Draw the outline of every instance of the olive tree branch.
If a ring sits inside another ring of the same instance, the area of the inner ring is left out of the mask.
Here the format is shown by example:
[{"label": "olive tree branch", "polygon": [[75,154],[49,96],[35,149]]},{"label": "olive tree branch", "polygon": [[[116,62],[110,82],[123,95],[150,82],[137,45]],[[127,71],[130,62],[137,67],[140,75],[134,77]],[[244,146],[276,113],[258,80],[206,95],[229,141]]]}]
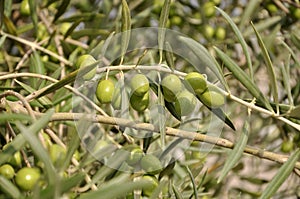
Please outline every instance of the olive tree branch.
[{"label": "olive tree branch", "polygon": [[[138,130],[144,130],[159,133],[159,129],[152,124],[139,122],[134,121],[126,119],[100,115],[95,114],[73,113],[54,113],[50,121],[75,121],[79,120],[83,118],[87,120],[92,122],[105,124],[112,125],[116,125],[124,127],[132,128]],[[179,129],[172,128],[170,127],[166,127],[166,135],[197,141],[203,142],[215,145],[221,147],[226,148],[233,149],[234,143],[226,139],[211,136],[194,132],[187,131]],[[260,158],[270,160],[282,164],[286,162],[289,157],[290,156],[278,154],[249,146],[244,148],[244,153],[252,155]],[[27,110],[23,107],[18,106],[18,112],[27,113]],[[43,113],[38,112],[34,112],[37,118],[43,116]],[[300,161],[295,164],[295,169],[300,169]],[[1,103],[0,107],[3,108],[3,103]],[[17,102],[8,102],[12,104]]]}]

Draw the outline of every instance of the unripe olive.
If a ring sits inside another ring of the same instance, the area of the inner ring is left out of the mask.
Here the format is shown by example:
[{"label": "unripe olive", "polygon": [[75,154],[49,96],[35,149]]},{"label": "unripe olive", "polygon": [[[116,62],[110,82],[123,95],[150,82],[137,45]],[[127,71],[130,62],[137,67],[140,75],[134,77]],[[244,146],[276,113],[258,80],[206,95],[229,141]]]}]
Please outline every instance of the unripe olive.
[{"label": "unripe olive", "polygon": [[226,37],[226,30],[222,27],[217,27],[215,31],[215,35],[216,39],[221,41],[225,39]]},{"label": "unripe olive", "polygon": [[208,2],[204,3],[203,7],[204,15],[209,18],[214,16],[216,12],[215,10],[215,6],[214,8],[215,4],[212,2]]},{"label": "unripe olive", "polygon": [[134,94],[138,96],[142,96],[147,92],[148,92],[150,87],[149,86],[149,82],[146,76],[142,74],[137,74],[131,79],[130,84],[130,86]]},{"label": "unripe olive", "polygon": [[221,2],[221,0],[209,0],[216,5],[219,5]]},{"label": "unripe olive", "polygon": [[7,164],[5,164],[1,166],[0,169],[0,175],[1,175],[10,180],[11,179],[14,177],[15,171],[14,173],[14,169],[11,165]]},{"label": "unripe olive", "polygon": [[222,94],[218,92],[213,90],[207,89],[205,92],[199,95],[198,95],[202,103],[211,108],[217,108],[225,104],[225,100],[223,95]]},{"label": "unripe olive", "polygon": [[203,31],[202,29],[204,37],[209,40],[213,38],[214,34],[215,31],[213,27],[209,25],[205,25],[204,27],[203,25]]},{"label": "unripe olive", "polygon": [[134,94],[133,93],[130,97],[130,104],[133,109],[139,112],[143,112],[144,110],[148,108],[149,104],[149,92],[148,92],[143,95],[145,96],[138,96]]},{"label": "unripe olive", "polygon": [[173,74],[170,74],[163,78],[162,83],[161,81],[163,95],[166,101],[170,102],[174,102],[176,99],[176,94],[180,92],[182,89],[182,84],[180,80],[177,76]]},{"label": "unripe olive", "polygon": [[96,96],[100,103],[104,104],[113,102],[112,101],[113,95],[115,88],[113,82],[111,80],[107,79],[108,80],[100,80],[97,86],[96,92]]},{"label": "unripe olive", "polygon": [[273,14],[277,12],[278,10],[277,6],[273,3],[268,3],[266,6],[266,8],[269,12]]},{"label": "unripe olive", "polygon": [[[92,56],[88,54],[84,54],[86,55],[81,55],[77,60],[75,64],[76,67],[79,68],[83,69],[84,68],[96,62],[95,58]],[[83,77],[84,80],[88,80],[92,79],[95,76],[97,68],[96,65],[92,70],[85,74]]]},{"label": "unripe olive", "polygon": [[30,14],[30,8],[28,0],[22,0],[20,7],[20,11],[21,15],[25,16],[29,16]]},{"label": "unripe olive", "polygon": [[155,190],[158,185],[158,181],[156,177],[151,175],[145,175],[141,178],[144,180],[146,180],[150,182],[152,184],[146,188],[142,189],[142,194],[145,196],[149,197],[151,196],[153,191]]},{"label": "unripe olive", "polygon": [[[9,158],[8,163],[13,166],[20,167],[21,165],[21,155],[20,151],[18,151],[14,153],[12,157]],[[7,144],[3,146],[3,149],[5,149],[10,145],[8,144]]]},{"label": "unripe olive", "polygon": [[150,154],[146,154],[141,160],[140,163],[142,169],[147,173],[153,175],[160,173],[160,172],[162,169],[162,165],[159,159],[155,156]]},{"label": "unripe olive", "polygon": [[17,185],[22,189],[26,191],[31,190],[32,190],[38,181],[40,177],[40,173],[38,169],[37,168],[33,168],[25,167],[21,169],[17,172],[15,179]]},{"label": "unripe olive", "polygon": [[291,140],[286,140],[282,142],[281,147],[281,151],[285,153],[291,152],[292,151],[294,146],[294,142]]},{"label": "unripe olive", "polygon": [[180,26],[182,23],[182,18],[179,16],[173,16],[170,20],[172,25]]},{"label": "unripe olive", "polygon": [[207,88],[207,84],[206,80],[203,75],[197,72],[189,72],[185,77],[185,82],[186,80],[193,89],[195,93],[196,94],[200,94],[204,92]]},{"label": "unripe olive", "polygon": [[292,14],[295,19],[300,19],[300,8],[296,8],[292,10]]},{"label": "unripe olive", "polygon": [[66,34],[68,30],[72,25],[71,23],[67,22],[60,24],[59,30],[64,36]]},{"label": "unripe olive", "polygon": [[193,94],[186,90],[182,91],[176,95],[176,100],[174,105],[175,107],[176,112],[180,114],[181,116],[185,116],[190,114],[194,111],[197,101],[196,97]]},{"label": "unripe olive", "polygon": [[65,149],[61,146],[57,144],[53,144],[53,146],[52,144],[49,150],[51,161],[52,161],[54,165],[58,166],[62,164],[63,163],[66,156],[66,149]]},{"label": "unripe olive", "polygon": [[51,139],[48,134],[47,134],[43,132],[41,134],[44,140],[44,142],[46,146],[47,149],[49,149],[52,144]]},{"label": "unripe olive", "polygon": [[126,161],[129,165],[133,165],[138,163],[140,161],[144,154],[143,150],[140,148],[135,148],[131,150],[130,153],[130,154],[127,160]]}]

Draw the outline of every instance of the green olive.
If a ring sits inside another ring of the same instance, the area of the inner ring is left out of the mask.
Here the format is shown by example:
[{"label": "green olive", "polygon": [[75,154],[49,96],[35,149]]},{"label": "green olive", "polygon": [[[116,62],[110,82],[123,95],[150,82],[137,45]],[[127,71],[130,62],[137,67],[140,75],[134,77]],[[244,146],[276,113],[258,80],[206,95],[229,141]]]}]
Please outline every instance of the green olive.
[{"label": "green olive", "polygon": [[193,94],[186,90],[182,91],[176,95],[176,100],[174,105],[175,107],[176,112],[180,114],[181,116],[185,116],[190,114],[194,111],[197,101],[196,97]]},{"label": "green olive", "polygon": [[37,183],[40,177],[40,173],[38,169],[37,168],[33,168],[25,167],[21,169],[16,173],[16,175],[15,180],[17,185],[22,189],[26,191],[31,190],[32,190]]},{"label": "green olive", "polygon": [[215,31],[213,27],[209,25],[207,25],[203,26],[203,29],[202,29],[204,37],[209,40],[213,38]]},{"label": "green olive", "polygon": [[179,16],[173,16],[170,20],[172,25],[174,25],[178,26],[182,25],[182,21],[183,22],[181,17]]},{"label": "green olive", "polygon": [[130,97],[130,104],[133,109],[139,112],[143,112],[144,110],[148,108],[149,104],[149,92],[148,92],[143,95],[145,96],[138,96],[134,94],[133,93]]},{"label": "green olive", "polygon": [[134,94],[138,96],[142,96],[147,92],[148,92],[150,87],[149,86],[149,82],[146,76],[142,74],[137,74],[131,79],[130,84],[130,86]]},{"label": "green olive", "polygon": [[206,80],[203,75],[197,72],[189,72],[185,77],[185,82],[186,80],[193,89],[195,93],[196,94],[200,94],[204,92],[207,88],[207,84]]},{"label": "green olive", "polygon": [[20,11],[21,15],[25,16],[29,16],[30,14],[30,10],[29,1],[27,0],[22,0],[20,7]]},{"label": "green olive", "polygon": [[15,171],[14,173],[14,169],[11,165],[7,164],[5,164],[1,166],[0,169],[0,175],[1,175],[10,180],[11,179],[14,177]]},{"label": "green olive", "polygon": [[111,103],[112,101],[113,96],[115,88],[113,82],[111,80],[107,79],[108,80],[100,80],[97,86],[96,92],[96,96],[100,103],[104,104]]},{"label": "green olive", "polygon": [[162,169],[162,165],[159,159],[155,156],[150,154],[146,154],[145,157],[144,155],[140,161],[141,168],[148,174],[153,175],[160,173],[160,172]]},{"label": "green olive", "polygon": [[165,100],[169,102],[174,102],[176,99],[176,94],[180,92],[182,89],[182,84],[180,80],[177,76],[173,74],[170,74],[163,78],[163,79],[161,83],[162,87],[162,90]]},{"label": "green olive", "polygon": [[130,152],[130,154],[127,160],[125,161],[130,165],[134,165],[138,163],[141,159],[143,157],[144,153],[142,149],[137,147],[137,148],[132,149]]},{"label": "green olive", "polygon": [[300,8],[296,8],[292,10],[292,14],[295,19],[300,19]]},{"label": "green olive", "polygon": [[266,8],[269,12],[273,14],[277,12],[278,10],[277,6],[273,3],[268,3],[266,6]]},{"label": "green olive", "polygon": [[[95,58],[92,56],[88,54],[84,54],[86,55],[81,55],[77,60],[75,64],[76,67],[79,68],[83,69],[84,68],[96,62]],[[84,80],[88,80],[92,79],[95,76],[97,68],[96,65],[92,70],[85,74],[83,77]]]},{"label": "green olive", "polygon": [[151,196],[153,191],[157,188],[158,184],[158,181],[156,177],[151,175],[145,175],[141,178],[144,180],[146,180],[150,182],[151,184],[151,185],[143,189],[142,190],[143,195],[149,197]]},{"label": "green olive", "polygon": [[294,142],[291,140],[286,140],[282,142],[281,147],[281,151],[285,153],[288,153],[292,151],[294,146]]},{"label": "green olive", "polygon": [[54,165],[58,166],[62,164],[63,163],[66,156],[66,149],[61,146],[57,144],[52,144],[54,145],[51,145],[49,150],[51,161],[52,161]]},{"label": "green olive", "polygon": [[215,36],[217,40],[223,41],[226,37],[226,30],[222,27],[217,27],[215,31]]},{"label": "green olive", "polygon": [[72,25],[71,23],[67,22],[60,24],[59,30],[64,36],[66,34],[69,29]]},{"label": "green olive", "polygon": [[216,5],[219,5],[221,2],[221,0],[209,0]]},{"label": "green olive", "polygon": [[220,107],[225,104],[225,100],[224,96],[220,93],[216,91],[208,89],[205,92],[199,95],[198,95],[202,103],[211,108],[216,108]]},{"label": "green olive", "polygon": [[73,155],[72,157],[76,159],[78,162],[80,159],[80,154],[78,150],[76,150]]},{"label": "green olive", "polygon": [[51,139],[48,134],[47,134],[43,132],[41,134],[44,140],[44,142],[46,146],[47,149],[49,149],[52,144]]},{"label": "green olive", "polygon": [[212,2],[206,2],[205,4],[204,2],[203,9],[204,15],[209,18],[215,16],[216,11],[215,10],[215,6],[214,8],[215,4]]},{"label": "green olive", "polygon": [[[12,165],[13,166],[20,167],[22,162],[21,159],[21,155],[20,151],[18,151],[14,153],[12,157],[9,158],[8,163]],[[7,144],[3,146],[3,149],[5,149],[10,145],[8,144]]]},{"label": "green olive", "polygon": [[38,41],[41,41],[45,39],[49,36],[46,26],[42,23],[39,23],[38,25],[38,29],[36,37],[37,37]]}]

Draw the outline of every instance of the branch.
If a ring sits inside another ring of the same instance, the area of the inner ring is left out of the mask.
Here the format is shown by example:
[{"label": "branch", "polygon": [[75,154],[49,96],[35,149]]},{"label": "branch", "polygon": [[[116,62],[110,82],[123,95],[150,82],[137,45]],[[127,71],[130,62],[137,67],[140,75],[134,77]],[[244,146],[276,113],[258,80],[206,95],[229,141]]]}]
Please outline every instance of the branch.
[{"label": "branch", "polygon": [[[124,127],[132,128],[138,130],[144,130],[159,133],[159,129],[157,129],[153,124],[147,123],[138,122],[126,119],[106,116],[94,114],[72,113],[54,113],[52,116],[51,121],[75,121],[79,120],[83,118],[87,120],[92,122],[96,122],[110,125],[116,125]],[[177,137],[180,137],[186,139],[208,143],[219,146],[220,147],[232,149],[234,147],[234,143],[226,139],[206,135],[194,132],[171,128],[172,127],[166,127],[166,135]],[[289,157],[290,156],[278,154],[249,146],[244,148],[244,153],[253,155],[260,158],[270,160],[282,164],[286,162]],[[16,111],[27,114],[27,112],[25,108],[21,106],[16,107],[11,111]],[[37,118],[43,116],[44,113],[34,112]],[[300,169],[300,162],[295,163],[295,168]],[[15,102],[7,102],[10,106],[14,106]],[[1,102],[0,108],[5,108]]]}]

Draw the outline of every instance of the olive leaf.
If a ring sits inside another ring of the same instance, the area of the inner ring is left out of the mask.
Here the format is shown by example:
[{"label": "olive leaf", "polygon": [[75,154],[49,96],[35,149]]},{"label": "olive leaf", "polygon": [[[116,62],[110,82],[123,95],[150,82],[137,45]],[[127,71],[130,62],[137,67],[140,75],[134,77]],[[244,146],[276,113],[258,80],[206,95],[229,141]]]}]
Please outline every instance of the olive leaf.
[{"label": "olive leaf", "polygon": [[263,106],[267,108],[271,111],[273,111],[272,107],[271,107],[270,103],[265,97],[262,93],[257,86],[243,70],[227,55],[219,49],[216,47],[214,47],[215,51],[218,56],[224,63],[225,67],[227,67],[238,80],[246,87],[253,96],[254,97],[263,104]]},{"label": "olive leaf", "polygon": [[30,14],[34,27],[36,34],[37,32],[38,30],[39,32],[38,27],[38,23],[37,8],[37,1],[33,0],[28,0],[30,10]]},{"label": "olive leaf", "polygon": [[289,112],[288,111],[287,116],[292,118],[299,119],[300,121],[300,105],[298,106],[297,106]]},{"label": "olive leaf", "polygon": [[266,63],[266,66],[268,74],[270,81],[270,85],[275,104],[276,104],[276,108],[278,114],[279,112],[279,108],[278,104],[279,104],[278,94],[277,79],[275,74],[274,67],[271,60],[267,50],[262,39],[260,35],[256,29],[253,23],[251,21],[251,24],[253,28],[255,33],[258,40],[259,45],[261,49],[263,57]]},{"label": "olive leaf", "polygon": [[121,38],[121,57],[120,66],[123,62],[125,53],[126,53],[129,43],[130,39],[131,27],[131,21],[130,10],[127,4],[126,0],[122,0],[122,24],[121,29],[122,33]]},{"label": "olive leaf", "polygon": [[296,163],[300,156],[300,149],[298,148],[289,158],[281,167],[268,185],[260,197],[260,199],[268,199],[272,197],[272,195],[274,195],[280,187],[286,180],[289,176],[292,171],[293,171],[295,163]]},{"label": "olive leaf", "polygon": [[230,153],[226,160],[225,164],[218,179],[218,183],[220,183],[229,172],[237,163],[240,159],[241,158],[247,143],[249,134],[250,124],[249,126],[250,116],[248,116],[248,117],[244,124],[242,132],[232,151]]},{"label": "olive leaf", "polygon": [[242,30],[246,24],[247,25],[249,23],[249,19],[251,19],[252,15],[256,12],[258,7],[259,7],[260,1],[256,0],[257,1],[249,1],[248,5],[246,6],[244,11],[243,12],[243,13],[239,22],[239,29],[241,29]]},{"label": "olive leaf", "polygon": [[171,0],[165,0],[161,11],[159,22],[158,39],[158,45],[160,58],[159,61],[160,64],[162,62],[163,52],[164,43],[165,39],[166,26],[167,24],[169,13],[170,8]]},{"label": "olive leaf", "polygon": [[164,52],[166,61],[169,67],[173,70],[175,69],[174,58],[173,51],[171,46],[169,42],[165,42],[165,48],[166,50]]},{"label": "olive leaf", "polygon": [[12,184],[14,183],[12,182],[6,178],[4,176],[0,175],[0,187],[1,191],[2,191],[7,194],[12,198],[24,198],[24,197],[16,186],[16,185]]},{"label": "olive leaf", "polygon": [[237,37],[241,45],[246,58],[246,59],[250,74],[250,78],[252,82],[253,80],[253,70],[251,58],[248,49],[246,42],[243,37],[241,32],[240,32],[238,28],[229,15],[221,9],[217,7],[216,8],[226,20],[229,24],[233,31]]},{"label": "olive leaf", "polygon": [[55,22],[58,18],[64,14],[71,0],[63,0],[60,5],[56,14],[55,15],[53,22]]}]

